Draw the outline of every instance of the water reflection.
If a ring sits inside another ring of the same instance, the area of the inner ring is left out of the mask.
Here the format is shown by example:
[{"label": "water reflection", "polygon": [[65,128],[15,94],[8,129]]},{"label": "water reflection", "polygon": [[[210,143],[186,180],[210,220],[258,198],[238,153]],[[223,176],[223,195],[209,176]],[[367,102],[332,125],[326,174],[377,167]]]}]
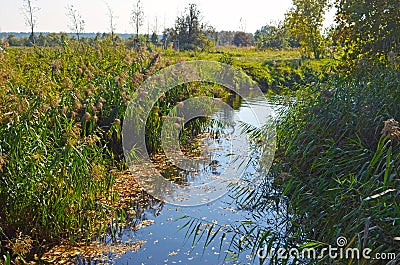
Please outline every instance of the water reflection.
[{"label": "water reflection", "polygon": [[[286,202],[282,202],[278,196],[274,197],[275,192],[269,179],[260,176],[264,172],[260,162],[260,143],[254,143],[240,133],[240,125],[238,120],[243,120],[255,126],[261,126],[268,121],[268,116],[263,120],[252,120],[255,111],[258,117],[262,117],[266,107],[264,99],[254,98],[244,103],[237,96],[233,96],[229,103],[235,108],[234,112],[224,109],[216,113],[214,119],[225,122],[225,126],[221,130],[221,124],[211,123],[200,142],[203,149],[195,165],[191,164],[191,170],[181,170],[175,166],[162,155],[152,158],[157,165],[157,170],[161,171],[164,177],[186,186],[200,185],[217,181],[223,173],[230,170],[225,167],[232,164],[232,140],[237,147],[246,150],[247,161],[243,163],[238,157],[235,167],[243,167],[244,172],[239,182],[231,183],[229,193],[218,200],[200,206],[186,207],[179,207],[162,202],[143,192],[130,204],[131,212],[127,211],[127,221],[124,226],[111,226],[109,234],[101,239],[109,245],[117,242],[127,243],[142,240],[146,241],[137,252],[128,251],[119,257],[109,254],[109,263],[116,264],[235,264],[239,262],[243,264],[255,264],[248,251],[237,257],[230,251],[234,237],[240,236],[240,232],[237,228],[242,220],[251,221],[260,226],[278,231],[285,235],[286,227],[282,226],[283,220],[287,217]],[[270,190],[258,190],[265,199],[254,201],[248,201],[240,195],[244,187],[251,186],[253,179],[261,178],[263,183],[257,182]],[[206,249],[202,248],[210,237],[197,238],[197,244],[193,244],[193,235],[197,230],[192,228],[194,224],[205,231],[212,228],[220,231]],[[84,259],[80,256],[77,260],[77,264],[96,264],[96,261]],[[191,226],[187,225],[189,220],[194,220]],[[152,187],[157,190],[163,187]],[[226,261],[227,256],[233,259]],[[184,215],[189,218],[181,219]]]}]

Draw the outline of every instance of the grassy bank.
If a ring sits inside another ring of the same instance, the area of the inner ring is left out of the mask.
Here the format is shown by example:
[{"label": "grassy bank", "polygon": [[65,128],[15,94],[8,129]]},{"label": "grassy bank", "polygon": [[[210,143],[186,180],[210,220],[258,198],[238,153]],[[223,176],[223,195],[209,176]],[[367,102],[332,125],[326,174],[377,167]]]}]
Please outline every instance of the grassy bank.
[{"label": "grassy bank", "polygon": [[[370,248],[372,259],[378,253],[395,253],[398,257],[383,260],[343,258],[331,259],[326,252],[322,259],[302,260],[279,260],[276,255],[269,261],[278,264],[282,263],[295,264],[304,262],[308,264],[397,264],[400,257],[399,249],[400,219],[400,127],[398,122],[400,118],[400,83],[398,66],[376,64],[372,66],[364,65],[348,74],[339,74],[327,83],[306,87],[297,94],[297,98],[282,113],[277,125],[278,143],[276,156],[270,173],[274,180],[274,187],[280,191],[279,202],[287,202],[288,215],[285,236],[253,225],[244,225],[249,233],[239,245],[238,249],[252,247],[254,251],[263,246],[271,248],[314,247],[320,250],[329,245],[337,247],[337,238],[344,237],[348,240],[343,249],[357,248],[361,254],[363,249]],[[269,195],[270,189],[263,187],[260,194],[250,195],[247,201],[252,203],[258,212],[268,210],[269,200],[276,201],[276,197]]]},{"label": "grassy bank", "polygon": [[326,81],[334,71],[339,61],[332,58],[322,59],[318,60],[302,58],[301,54],[299,49],[273,50],[259,50],[254,48],[220,47],[216,47],[206,52],[201,52],[187,51],[179,52],[172,50],[167,50],[162,53],[168,61],[175,62],[191,60],[211,60],[232,65],[237,68],[241,69],[255,81],[257,82],[262,90],[271,94],[289,94],[308,84],[319,81]]},{"label": "grassy bank", "polygon": [[305,234],[307,239],[336,245],[336,239],[340,236],[347,237],[349,244],[345,247],[371,248],[373,253],[398,251],[400,244],[397,237],[400,233],[400,180],[399,176],[400,162],[399,134],[400,106],[400,90],[399,69],[377,65],[354,70],[350,76],[339,77],[327,86],[312,91],[289,109],[286,118],[279,126],[278,164],[282,171],[291,175],[283,185],[284,194],[290,198],[294,215],[299,216],[300,232]]}]

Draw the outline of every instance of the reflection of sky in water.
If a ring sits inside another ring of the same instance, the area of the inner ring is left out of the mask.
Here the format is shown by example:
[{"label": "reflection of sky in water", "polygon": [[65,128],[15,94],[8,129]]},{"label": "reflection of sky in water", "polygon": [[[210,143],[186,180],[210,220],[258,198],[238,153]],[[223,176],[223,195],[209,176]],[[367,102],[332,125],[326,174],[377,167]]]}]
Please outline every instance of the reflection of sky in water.
[{"label": "reflection of sky in water", "polygon": [[[229,224],[242,220],[254,220],[254,214],[243,206],[237,205],[228,193],[220,199],[204,205],[191,207],[179,207],[167,204],[161,205],[155,201],[141,216],[141,220],[154,220],[154,224],[135,231],[128,227],[120,231],[117,238],[124,242],[140,240],[146,240],[145,244],[136,253],[128,252],[121,257],[113,261],[112,264],[230,264],[237,263],[224,260],[225,252],[231,242],[229,234],[223,242],[221,251],[219,250],[222,233],[216,237],[203,253],[203,247],[207,232],[196,246],[192,248],[193,235],[189,235],[185,243],[185,235],[188,228],[177,231],[187,223],[189,219],[175,220],[185,215],[205,221],[222,225]],[[186,174],[185,178],[189,181],[189,185],[197,185],[209,181],[208,176],[217,176],[224,171],[224,166],[228,165],[231,158],[225,155],[232,151],[231,140],[240,134],[238,119],[258,127],[267,121],[266,115],[271,115],[259,99],[252,99],[247,102],[243,102],[239,110],[220,112],[216,114],[221,119],[235,126],[233,135],[226,138],[222,133],[218,139],[207,139],[210,163],[201,164],[197,173],[189,172],[180,172],[180,174]],[[277,214],[271,205],[271,211],[262,221],[264,226],[278,226],[282,213]],[[246,258],[246,253],[238,257],[241,264],[254,264],[257,260],[253,261]],[[257,175],[256,169],[251,166],[246,169],[246,176]],[[245,137],[241,136],[239,145],[247,149],[249,145]],[[227,126],[227,130],[232,131],[232,127]],[[258,121],[255,116],[262,119]]]},{"label": "reflection of sky in water", "polygon": [[261,127],[263,125],[267,122],[268,116],[273,116],[273,113],[270,113],[269,108],[266,108],[258,98],[254,99],[250,98],[246,101],[242,102],[241,108],[237,112],[238,117],[239,115],[240,120],[248,124],[250,124],[257,127]]}]

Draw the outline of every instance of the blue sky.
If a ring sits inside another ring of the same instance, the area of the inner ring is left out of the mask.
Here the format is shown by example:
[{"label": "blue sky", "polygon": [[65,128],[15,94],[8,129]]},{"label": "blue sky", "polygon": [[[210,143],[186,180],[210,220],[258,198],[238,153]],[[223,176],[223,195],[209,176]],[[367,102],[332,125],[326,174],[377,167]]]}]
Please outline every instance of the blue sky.
[{"label": "blue sky", "polygon": [[[283,19],[285,12],[291,7],[291,0],[247,0],[243,1],[215,0],[142,0],[146,18],[144,24],[141,29],[141,33],[147,33],[148,29],[153,30],[157,24],[159,34],[164,27],[169,27],[173,26],[176,16],[184,11],[185,7],[190,3],[196,3],[201,11],[205,22],[207,22],[218,30],[238,30],[243,28],[248,32],[254,32],[262,26],[270,22]],[[85,32],[109,32],[107,12],[107,3],[112,7],[113,11],[117,17],[116,22],[116,32],[123,33],[131,33],[133,29],[129,22],[129,18],[135,1],[121,0],[32,0],[35,6],[41,8],[37,13],[38,24],[35,31],[50,32],[70,31],[68,27],[68,19],[66,15],[66,6],[70,4],[74,5],[79,12],[86,23]],[[23,0],[0,0],[0,32],[17,31],[29,31],[29,29],[25,24],[21,9]],[[333,11],[327,17],[326,25],[332,24],[333,19]]]}]

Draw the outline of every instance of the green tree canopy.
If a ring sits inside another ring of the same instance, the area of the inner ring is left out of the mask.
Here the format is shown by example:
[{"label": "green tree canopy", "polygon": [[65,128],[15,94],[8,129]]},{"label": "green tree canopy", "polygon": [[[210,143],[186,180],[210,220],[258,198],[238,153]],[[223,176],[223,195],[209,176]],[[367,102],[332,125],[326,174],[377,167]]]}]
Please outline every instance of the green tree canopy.
[{"label": "green tree canopy", "polygon": [[286,15],[285,22],[286,26],[294,36],[298,37],[304,52],[308,57],[312,52],[315,58],[320,58],[323,50],[323,46],[322,25],[325,13],[328,6],[328,0],[293,0],[293,6]]},{"label": "green tree canopy", "polygon": [[196,4],[190,4],[186,10],[186,12],[182,15],[177,17],[174,28],[165,30],[166,38],[173,41],[176,48],[186,50],[199,48],[202,49],[209,47],[212,43],[206,36],[214,29],[201,21],[201,14]]},{"label": "green tree canopy", "polygon": [[387,54],[391,52],[399,53],[400,49],[400,0],[336,0],[336,5],[337,9],[336,20],[338,24],[337,34],[340,42],[345,48],[346,55],[351,59],[356,59],[361,56],[369,58]]},{"label": "green tree canopy", "polygon": [[273,48],[280,49],[290,47],[299,47],[299,43],[298,38],[290,34],[287,28],[285,28],[283,23],[279,23],[276,25],[265,25],[260,29],[256,31],[254,37],[255,41],[255,45],[259,48],[263,49],[268,48]]},{"label": "green tree canopy", "polygon": [[244,32],[238,31],[240,32],[236,32],[233,39],[233,44],[239,47],[247,47],[252,45],[253,43],[252,39],[252,35]]}]

